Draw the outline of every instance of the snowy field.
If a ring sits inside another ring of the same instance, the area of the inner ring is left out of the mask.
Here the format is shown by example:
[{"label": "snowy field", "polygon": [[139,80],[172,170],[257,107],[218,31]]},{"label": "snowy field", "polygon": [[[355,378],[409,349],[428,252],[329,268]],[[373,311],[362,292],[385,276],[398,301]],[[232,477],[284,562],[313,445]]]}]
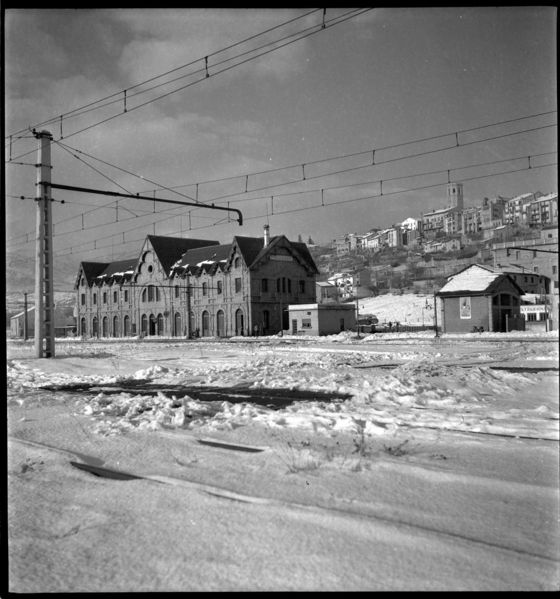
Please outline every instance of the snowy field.
[{"label": "snowy field", "polygon": [[[558,333],[442,335],[426,332],[366,335],[359,338],[349,332],[322,338],[279,336],[250,339],[57,341],[55,359],[34,359],[32,343],[8,341],[7,382],[8,424],[9,584],[13,592],[39,592],[329,590],[410,591],[557,590],[560,584],[559,489]],[[130,480],[119,480],[114,472],[130,474]]]}]

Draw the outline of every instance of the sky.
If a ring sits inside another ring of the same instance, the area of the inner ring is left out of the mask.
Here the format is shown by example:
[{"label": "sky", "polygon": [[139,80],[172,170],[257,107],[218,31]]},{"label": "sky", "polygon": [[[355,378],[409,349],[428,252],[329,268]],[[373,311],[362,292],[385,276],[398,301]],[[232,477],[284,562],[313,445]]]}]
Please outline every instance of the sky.
[{"label": "sky", "polygon": [[33,262],[37,144],[31,128],[51,132],[51,179],[53,183],[166,199],[203,202],[240,209],[244,225],[238,225],[236,213],[60,190],[53,190],[54,251],[57,258],[76,262],[136,257],[147,234],[202,238],[229,244],[234,235],[259,236],[268,222],[272,234],[326,244],[348,232],[366,233],[445,206],[447,181],[462,181],[466,206],[479,204],[484,197],[513,196],[532,191],[557,192],[556,141],[556,7],[527,7],[324,9],[4,9],[5,74],[6,251]]}]

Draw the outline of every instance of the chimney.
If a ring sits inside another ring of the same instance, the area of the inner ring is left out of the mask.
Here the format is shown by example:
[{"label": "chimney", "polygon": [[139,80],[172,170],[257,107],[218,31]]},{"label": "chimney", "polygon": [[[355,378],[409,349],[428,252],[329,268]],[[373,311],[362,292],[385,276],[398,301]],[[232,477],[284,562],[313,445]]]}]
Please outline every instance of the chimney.
[{"label": "chimney", "polygon": [[270,240],[269,229],[269,225],[267,224],[265,225],[264,226],[264,247],[267,247],[269,244]]}]

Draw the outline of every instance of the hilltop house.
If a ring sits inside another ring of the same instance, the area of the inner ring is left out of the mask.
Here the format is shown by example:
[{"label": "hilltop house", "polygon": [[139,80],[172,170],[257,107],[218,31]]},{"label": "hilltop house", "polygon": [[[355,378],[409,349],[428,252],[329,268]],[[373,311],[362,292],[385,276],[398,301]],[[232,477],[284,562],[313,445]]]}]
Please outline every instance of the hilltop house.
[{"label": "hilltop house", "polygon": [[232,243],[222,245],[215,241],[147,235],[137,258],[108,263],[81,262],[76,280],[78,334],[84,336],[120,337],[133,335],[150,336],[223,336],[277,333],[288,326],[287,305],[315,302],[317,268],[305,243],[289,241],[284,235],[270,237],[266,225],[263,238],[235,236]]}]

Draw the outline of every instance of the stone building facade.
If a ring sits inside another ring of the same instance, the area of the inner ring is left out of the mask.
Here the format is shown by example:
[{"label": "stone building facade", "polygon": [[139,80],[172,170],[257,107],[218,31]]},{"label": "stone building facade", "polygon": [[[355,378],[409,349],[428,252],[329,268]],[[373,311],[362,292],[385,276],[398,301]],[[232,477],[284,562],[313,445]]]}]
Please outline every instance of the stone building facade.
[{"label": "stone building facade", "polygon": [[137,258],[110,263],[81,262],[76,282],[78,335],[92,337],[165,336],[180,337],[274,334],[287,327],[287,304],[314,303],[317,268],[305,243],[292,242],[282,235],[270,238],[267,227],[263,238],[235,236],[231,244],[220,244],[215,241],[177,238],[148,235]]}]

